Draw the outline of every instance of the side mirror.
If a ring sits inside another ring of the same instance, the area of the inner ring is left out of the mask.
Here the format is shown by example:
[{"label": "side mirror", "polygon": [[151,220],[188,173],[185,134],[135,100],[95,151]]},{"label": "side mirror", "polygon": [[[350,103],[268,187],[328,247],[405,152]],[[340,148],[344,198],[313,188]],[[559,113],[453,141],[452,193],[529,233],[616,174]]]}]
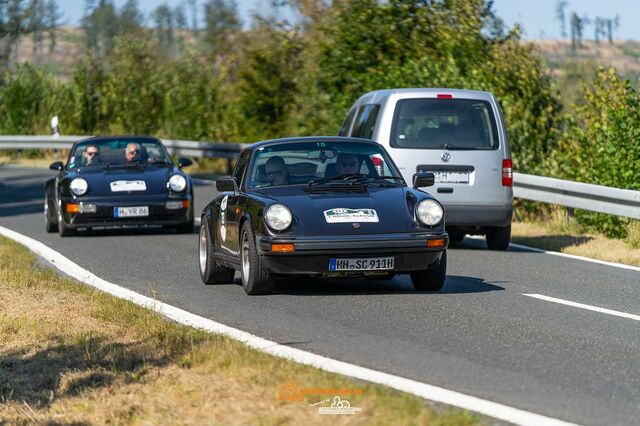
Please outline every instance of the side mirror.
[{"label": "side mirror", "polygon": [[235,178],[230,176],[224,176],[216,179],[216,189],[220,192],[234,192],[238,191],[238,186],[237,182]]},{"label": "side mirror", "polygon": [[184,167],[192,166],[193,162],[191,159],[183,157],[180,157],[178,160],[178,166],[181,170]]},{"label": "side mirror", "polygon": [[428,172],[421,172],[413,175],[413,188],[427,187],[435,185],[435,177],[434,173]]},{"label": "side mirror", "polygon": [[51,164],[50,163],[49,169],[53,170],[60,171],[62,170],[64,165],[63,164],[61,161],[57,161]]}]

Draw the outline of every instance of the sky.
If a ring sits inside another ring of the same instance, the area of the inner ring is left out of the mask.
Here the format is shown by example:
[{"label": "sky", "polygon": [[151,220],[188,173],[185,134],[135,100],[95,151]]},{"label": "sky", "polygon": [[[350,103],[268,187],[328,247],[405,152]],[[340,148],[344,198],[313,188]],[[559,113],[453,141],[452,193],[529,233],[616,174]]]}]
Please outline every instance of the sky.
[{"label": "sky", "polygon": [[[524,38],[530,39],[537,38],[560,38],[560,23],[556,20],[555,15],[557,0],[494,0],[494,7],[498,16],[502,18],[508,26],[512,26],[516,23],[520,23],[524,29]],[[640,16],[640,0],[568,0],[567,18],[573,10],[580,16],[614,18],[616,14],[620,16],[620,27],[615,33],[615,38],[640,40],[640,26],[637,21]],[[85,0],[56,0],[64,15],[62,19],[67,25],[78,25],[83,13]],[[248,23],[253,12],[259,8],[263,11],[268,5],[270,0],[236,0],[240,15],[244,22]],[[142,11],[147,15],[160,4],[166,3],[173,8],[184,0],[139,0],[138,4]],[[593,26],[587,26],[584,33],[584,38],[592,40],[594,31]],[[115,4],[120,7],[126,0],[115,0]]]}]

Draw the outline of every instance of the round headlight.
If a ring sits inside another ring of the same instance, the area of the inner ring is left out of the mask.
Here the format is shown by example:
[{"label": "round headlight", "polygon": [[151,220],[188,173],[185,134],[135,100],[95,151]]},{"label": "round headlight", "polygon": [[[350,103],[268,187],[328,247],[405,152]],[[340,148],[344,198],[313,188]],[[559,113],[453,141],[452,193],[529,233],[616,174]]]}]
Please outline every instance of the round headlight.
[{"label": "round headlight", "polygon": [[428,226],[432,226],[438,224],[442,220],[444,212],[442,206],[435,200],[428,199],[424,200],[418,204],[415,210],[417,218],[424,224]]},{"label": "round headlight", "polygon": [[70,189],[73,194],[77,196],[81,196],[85,194],[87,192],[88,188],[88,184],[86,180],[82,178],[76,178],[71,181],[71,182],[69,186]]},{"label": "round headlight", "polygon": [[292,215],[290,210],[285,206],[281,204],[274,204],[268,208],[265,214],[265,220],[268,226],[272,229],[276,231],[282,231],[286,229],[291,225],[292,219]]},{"label": "round headlight", "polygon": [[173,175],[169,180],[169,186],[171,190],[175,192],[179,192],[183,191],[186,187],[186,179],[181,175]]}]

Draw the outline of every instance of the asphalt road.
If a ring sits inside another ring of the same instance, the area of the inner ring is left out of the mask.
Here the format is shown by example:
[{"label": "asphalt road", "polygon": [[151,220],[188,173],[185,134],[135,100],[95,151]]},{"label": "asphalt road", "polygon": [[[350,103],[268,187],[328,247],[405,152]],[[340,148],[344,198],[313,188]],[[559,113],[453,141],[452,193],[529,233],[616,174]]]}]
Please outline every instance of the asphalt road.
[{"label": "asphalt road", "polygon": [[[197,235],[178,235],[171,232],[149,231],[101,232],[64,239],[45,232],[42,211],[43,183],[50,170],[0,167],[0,224],[43,242],[100,277],[149,296],[154,287],[160,300],[265,338],[330,357],[417,380],[563,420],[585,424],[638,424],[640,420],[640,321],[531,298],[523,294],[533,293],[628,313],[640,314],[640,272],[520,250],[497,252],[486,250],[482,241],[468,239],[450,249],[447,281],[441,293],[414,293],[407,275],[388,281],[300,281],[279,289],[278,295],[247,297],[237,279],[228,285],[203,286],[197,271]],[[198,183],[195,192],[197,212],[216,194],[214,185]]]}]

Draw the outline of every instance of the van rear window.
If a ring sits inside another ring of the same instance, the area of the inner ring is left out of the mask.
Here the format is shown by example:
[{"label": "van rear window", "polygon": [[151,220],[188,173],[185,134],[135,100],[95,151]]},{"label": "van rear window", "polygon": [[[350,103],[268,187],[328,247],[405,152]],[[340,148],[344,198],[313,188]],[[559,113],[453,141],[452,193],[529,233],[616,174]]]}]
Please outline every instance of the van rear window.
[{"label": "van rear window", "polygon": [[495,150],[499,146],[496,122],[491,106],[488,101],[464,99],[452,99],[421,98],[399,100],[395,109],[391,132],[390,145],[396,148],[419,149]]}]

